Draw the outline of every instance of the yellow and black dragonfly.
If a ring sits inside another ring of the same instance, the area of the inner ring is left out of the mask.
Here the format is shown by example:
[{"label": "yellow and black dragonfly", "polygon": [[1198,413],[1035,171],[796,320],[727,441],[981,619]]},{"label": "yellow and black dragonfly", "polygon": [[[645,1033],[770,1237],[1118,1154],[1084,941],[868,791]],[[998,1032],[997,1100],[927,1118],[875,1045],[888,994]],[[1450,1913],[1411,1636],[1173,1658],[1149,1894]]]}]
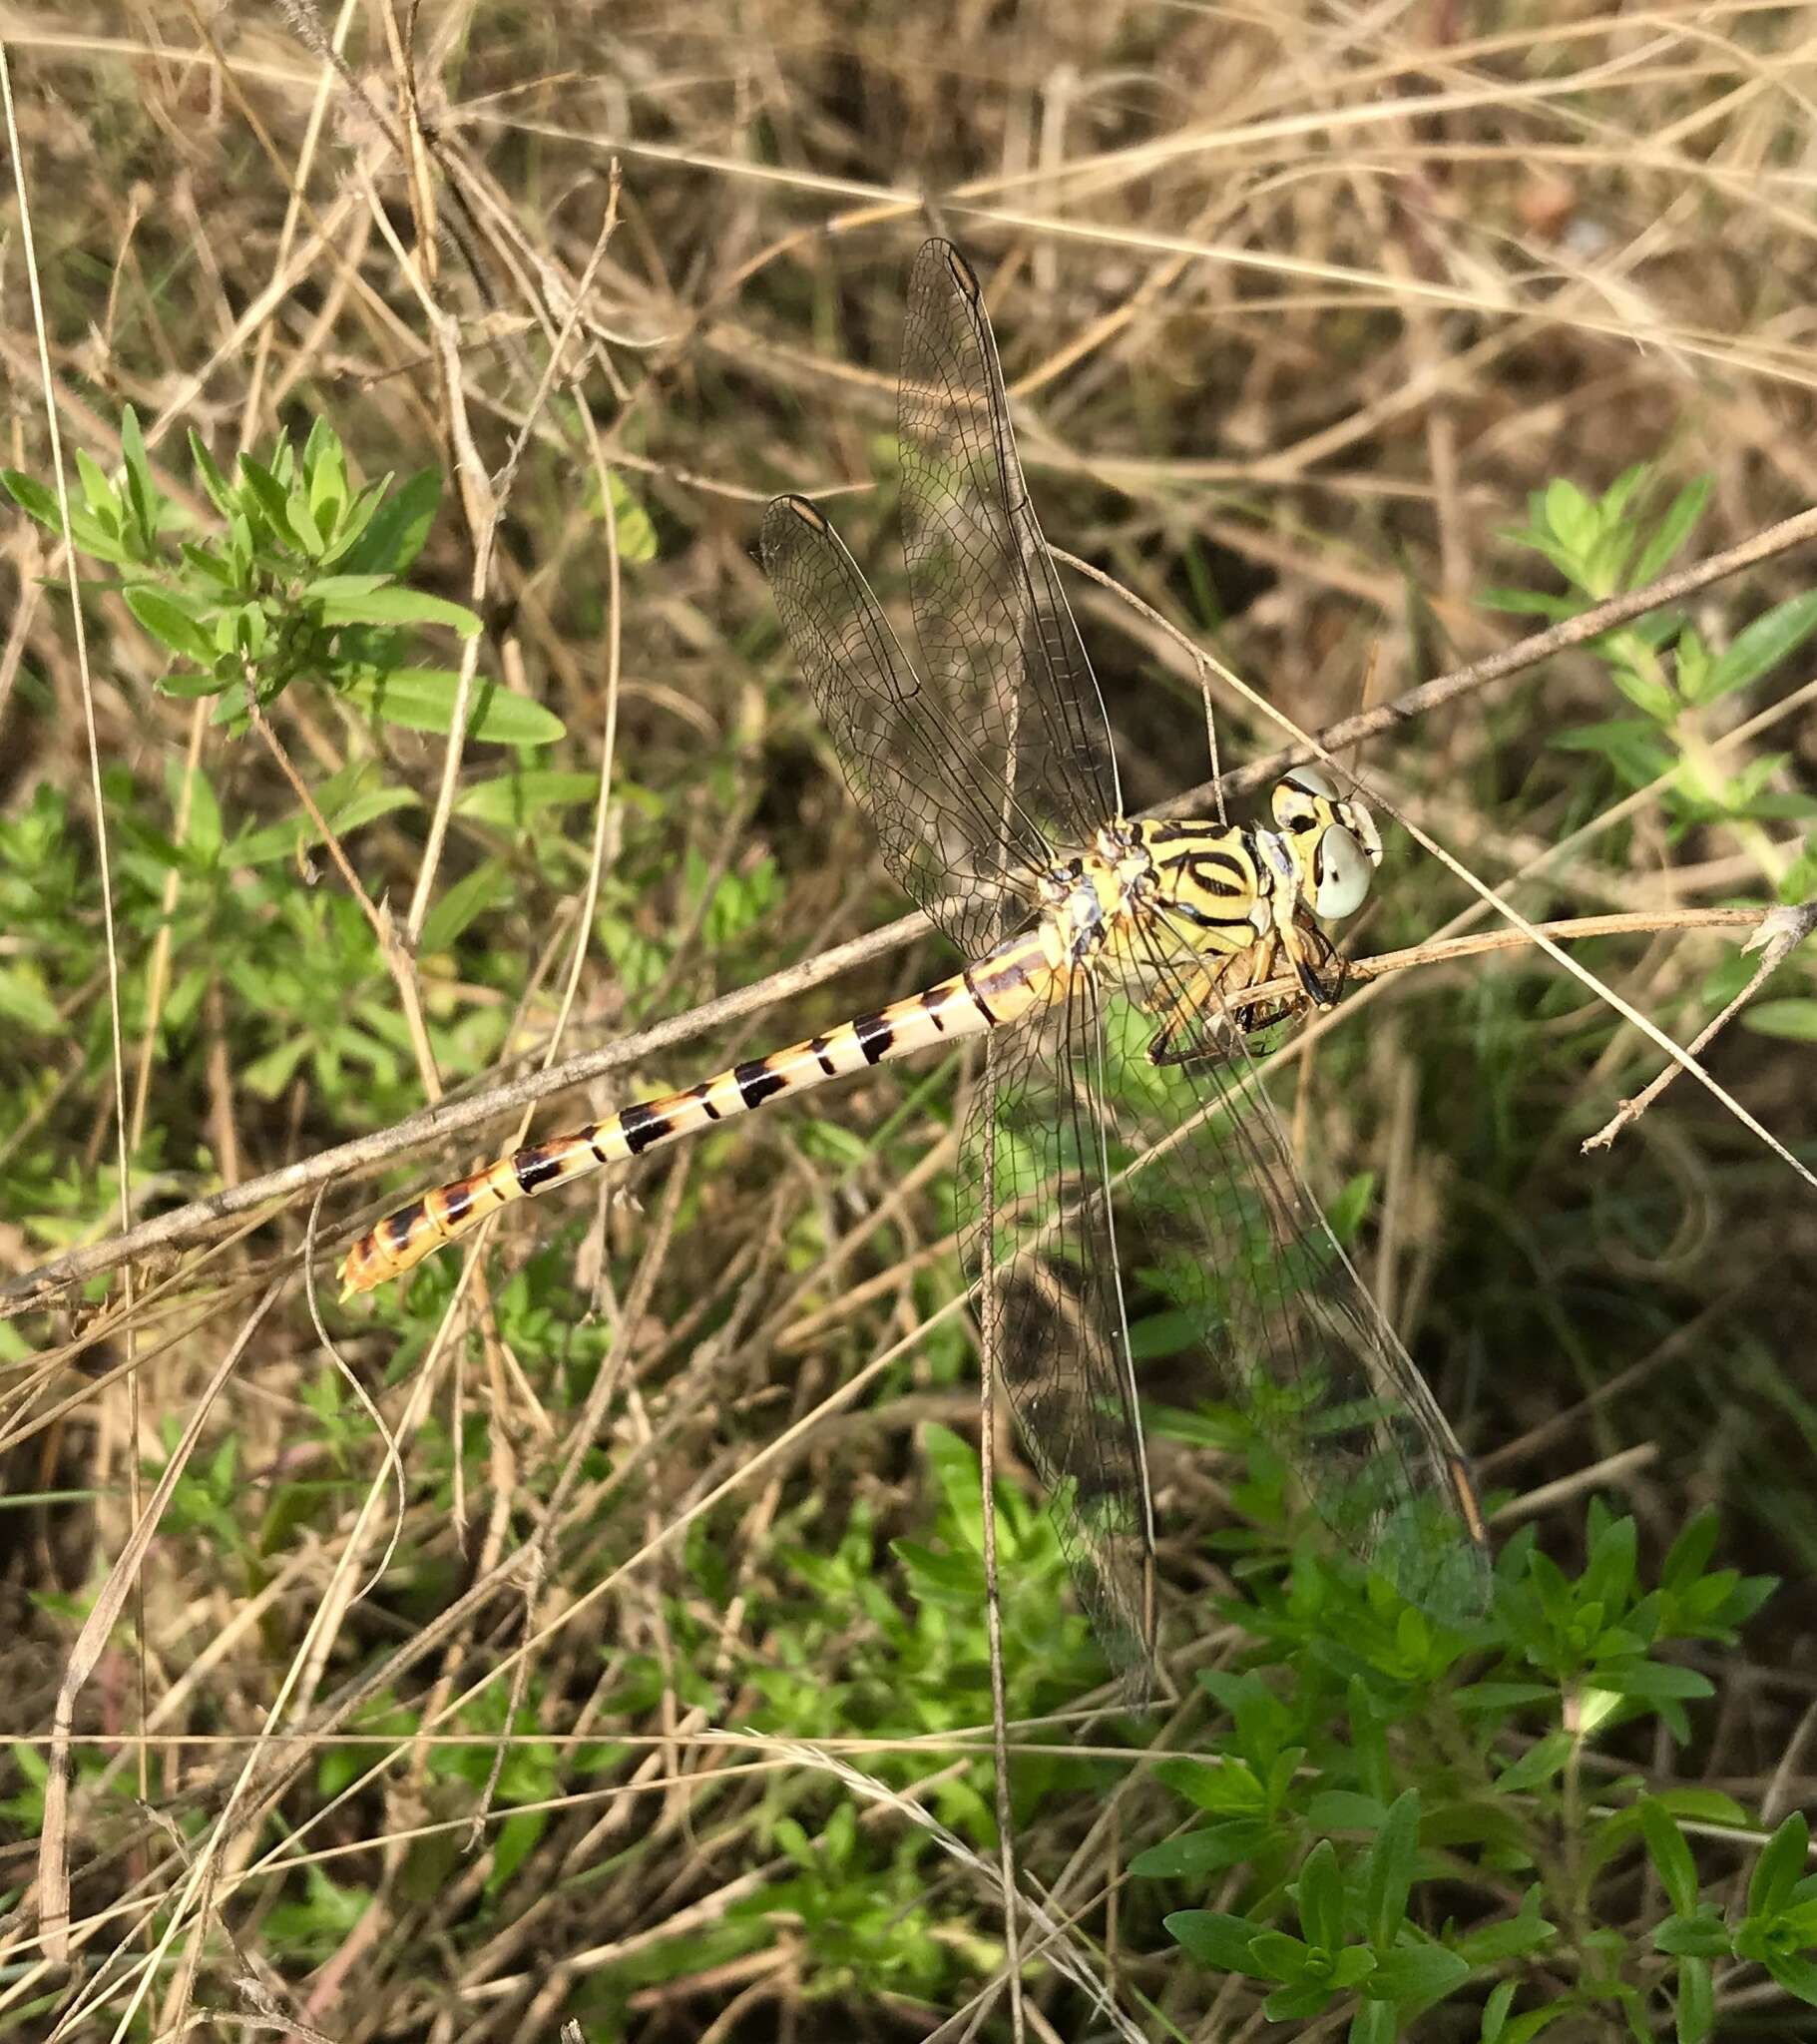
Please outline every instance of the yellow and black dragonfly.
[{"label": "yellow and black dragonfly", "polygon": [[[899,406],[903,534],[919,664],[911,660],[851,556],[813,503],[787,495],[766,510],[761,551],[789,640],[893,876],[970,962],[927,990],[815,1037],[509,1155],[396,1211],[355,1244],[342,1265],[344,1296],[387,1282],[500,1208],[825,1081],[966,1036],[991,1032],[985,1074],[963,1132],[958,1173],[962,1240],[982,1323],[1032,1459],[1049,1487],[1081,1593],[1107,1647],[1126,1669],[1146,1669],[1154,1637],[1154,1531],[1126,1297],[1150,1305],[1176,1360],[1197,1358],[1273,1442],[1337,1535],[1416,1601],[1450,1615],[1482,1606],[1488,1545],[1467,1457],[1306,1187],[1253,1068],[1245,1033],[1336,997],[1338,971],[1320,922],[1350,915],[1363,901],[1382,850],[1369,810],[1314,766],[1293,767],[1273,787],[1268,823],[1133,820],[1125,814],[1102,697],[1027,490],[980,283],[958,250],[938,239],[922,248],[911,274]],[[1226,998],[1286,972],[1295,996],[1234,1022]]]}]

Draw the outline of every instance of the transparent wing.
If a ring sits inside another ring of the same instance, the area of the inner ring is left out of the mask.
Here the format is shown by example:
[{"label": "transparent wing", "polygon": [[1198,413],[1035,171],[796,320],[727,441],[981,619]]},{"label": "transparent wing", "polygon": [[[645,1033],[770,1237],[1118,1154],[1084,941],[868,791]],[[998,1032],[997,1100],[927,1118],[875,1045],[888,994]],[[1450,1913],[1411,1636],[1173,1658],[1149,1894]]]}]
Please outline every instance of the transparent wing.
[{"label": "transparent wing", "polygon": [[1105,1025],[1109,1147],[1125,1264],[1162,1300],[1180,1348],[1208,1358],[1228,1393],[1282,1452],[1320,1515],[1352,1551],[1387,1574],[1405,1596],[1443,1617],[1481,1611],[1488,1594],[1488,1545],[1467,1459],[1438,1404],[1351,1265],[1303,1180],[1239,1031],[1231,1027],[1220,1036],[1231,1056],[1163,1065],[1153,1062],[1154,1016],[1194,1005],[1189,992],[1203,965],[1162,926],[1147,924],[1134,932],[1136,953],[1128,990],[1106,998]]},{"label": "transparent wing", "polygon": [[1052,1495],[1052,1508],[1084,1603],[1113,1662],[1132,1676],[1131,1690],[1145,1690],[1152,1651],[1153,1539],[1148,1487],[1106,1177],[1106,1046],[1097,988],[1086,974],[1074,974],[1069,996],[1027,1025],[988,1039],[986,1068],[964,1129],[958,1175],[961,1238],[988,1354],[994,1354],[1029,1456]]},{"label": "transparent wing", "polygon": [[762,557],[789,640],[854,793],[871,816],[886,865],[898,883],[969,957],[984,953],[1029,916],[1028,875],[1050,864],[1053,853],[1042,831],[1010,794],[1001,769],[954,721],[948,704],[914,669],[852,557],[816,507],[801,497],[782,497],[769,504],[762,527]]},{"label": "transparent wing", "polygon": [[1017,452],[997,350],[976,275],[950,243],[933,239],[921,248],[911,273],[899,394],[903,527],[911,600],[926,671],[997,789],[1010,788],[1019,804],[1060,843],[1083,848],[1123,807],[1103,700],[1064,592],[1059,571],[1037,521]]}]

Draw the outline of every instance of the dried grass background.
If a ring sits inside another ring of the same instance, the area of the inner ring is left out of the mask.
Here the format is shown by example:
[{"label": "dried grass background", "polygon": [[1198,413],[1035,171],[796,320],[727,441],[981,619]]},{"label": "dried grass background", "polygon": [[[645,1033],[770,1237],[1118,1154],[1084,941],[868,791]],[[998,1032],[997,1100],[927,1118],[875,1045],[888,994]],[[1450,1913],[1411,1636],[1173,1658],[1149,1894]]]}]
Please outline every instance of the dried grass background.
[{"label": "dried grass background", "polygon": [[[121,404],[136,406],[172,494],[193,503],[185,431],[227,456],[323,411],[368,475],[473,456],[494,471],[527,418],[534,426],[498,535],[483,671],[563,717],[562,766],[614,771],[604,868],[618,911],[676,949],[652,984],[590,956],[559,1053],[610,1043],[784,968],[798,999],[669,1047],[542,1121],[553,1129],[910,990],[948,966],[932,939],[903,935],[827,986],[811,961],[898,913],[778,635],[752,549],[762,500],[785,488],[828,499],[860,560],[881,556],[903,272],[927,232],[952,234],[985,275],[1042,519],[1314,730],[1520,636],[1476,596],[1545,573],[1496,537],[1555,475],[1599,489],[1635,460],[1715,481],[1696,551],[1729,545],[1817,499],[1817,10],[1802,6],[831,6],[406,7],[7,10],[7,43],[64,438],[114,466]],[[689,1547],[674,1538],[562,1625],[610,1570],[730,1484],[704,1521],[737,1597],[804,1496],[864,1497],[898,1533],[926,1510],[917,1426],[976,1424],[969,1383],[820,1408],[921,1320],[951,1219],[934,1193],[947,1129],[908,1073],[822,1095],[810,1115],[897,1144],[847,1162],[786,1116],[621,1187],[580,1244],[580,1280],[630,1364],[557,1525],[513,1506],[577,1448],[560,1328],[532,1355],[473,1328],[434,1344],[345,1318],[336,1339],[392,1423],[487,1412],[492,1458],[468,1493],[403,1482],[403,1544],[441,1567],[442,1602],[357,1599],[391,1534],[394,1472],[363,1461],[340,1523],[293,1533],[261,1520],[269,1485],[318,1453],[300,1399],[324,1365],[295,1275],[307,1200],[195,1269],[148,1266],[149,1305],[29,1315],[0,1389],[7,1488],[53,1501],[5,1515],[0,1727],[43,1741],[82,1611],[132,1532],[131,1464],[168,1451],[272,1276],[289,1277],[204,1421],[199,1457],[234,1436],[253,1566],[196,1529],[159,1539],[75,1718],[135,1772],[137,1728],[195,1741],[156,1749],[156,1809],[136,1815],[88,1777],[73,1803],[77,1985],[43,1967],[32,1903],[0,1944],[0,2030],[103,2038],[135,2000],[161,2036],[195,2010],[257,2010],[262,1916],[302,1879],[255,1818],[266,1801],[379,1902],[281,2005],[335,2039],[549,2037],[588,1982],[660,1947],[682,1956],[628,1999],[627,2037],[926,2035],[946,2013],[863,1991],[804,2002],[786,1938],[746,1962],[690,1967],[687,1942],[780,1874],[753,1834],[757,1802],[829,1764],[736,1739],[749,1698],[676,1686],[631,1725],[606,1707],[627,1652],[674,1654],[667,1613],[690,1599]],[[1739,1795],[1795,1791],[1813,1703],[1809,1196],[1693,1085],[1681,1085],[1603,1158],[1576,1147],[1658,1063],[1640,1040],[1507,955],[1399,980],[1304,1063],[1296,1128],[1323,1176],[1381,1173],[1374,1281],[1467,1439],[1569,1562],[1586,1492],[1606,1485],[1663,1541],[1696,1502],[1721,1501],[1732,1559],[1791,1577],[1707,1736],[1706,1777]],[[399,1685],[429,1717],[522,1645],[531,1557],[556,1555],[534,1598],[541,1733],[615,1740],[500,1896],[484,1894],[493,1832],[427,1896],[396,1883],[408,1838],[477,1809],[410,1760],[338,1810],[323,1766],[342,1688],[410,1635],[428,1643]],[[1474,696],[1373,747],[1361,769],[1484,878],[1498,883],[1590,814],[1587,762],[1551,740],[1623,707],[1582,655]],[[413,1079],[376,1098],[250,1097],[235,1083],[259,990],[222,980],[181,1056],[143,1030],[122,1052],[165,1164],[140,1181],[143,1215],[275,1171],[421,1104]],[[57,564],[23,519],[7,519],[0,809],[16,815],[47,782],[92,816],[82,689]],[[1647,808],[1514,897],[1531,917],[1762,901],[1797,840],[1669,839]],[[523,1014],[495,1062],[519,1071],[554,1027],[588,852],[581,808],[567,858],[508,843],[514,886],[482,926],[515,986],[428,983],[436,1016]],[[1191,665],[1099,588],[1077,598],[1140,805],[1207,775]],[[199,741],[145,640],[97,601],[88,645],[101,761],[154,788]],[[659,558],[624,568],[616,687],[606,657],[613,604],[585,431],[539,381],[589,264],[582,333],[568,349],[599,445],[655,521]],[[71,1014],[67,1079],[16,1141],[91,1173],[113,1156],[113,1086],[76,1052],[106,1020],[100,979]],[[403,917],[421,883],[444,747],[388,730],[385,762],[422,807],[355,840],[361,882]],[[8,185],[0,329],[9,465],[50,472],[16,197]],[[1688,1038],[1719,942],[1674,931],[1593,954],[1616,991]],[[1710,1066],[1786,1144],[1812,1146],[1805,1047],[1731,1032]],[[1025,1848],[1102,1934],[1106,1813],[1084,1806]],[[1808,660],[1741,705],[1792,787],[1817,757]],[[1389,875],[1363,949],[1417,940],[1467,897],[1419,858]],[[235,817],[294,807],[268,753],[202,731],[199,756]],[[700,877],[771,862],[777,899],[728,957],[696,914]],[[273,713],[285,750],[318,780],[371,737],[300,688]],[[1796,552],[1696,600],[1713,643],[1811,579]],[[420,581],[465,596],[485,507],[451,485]],[[1183,1556],[1212,1486],[1170,1461],[1165,1530]],[[1226,763],[1280,742],[1241,702],[1213,691]],[[502,842],[455,819],[431,874],[438,895]],[[499,1283],[559,1218],[521,1209],[492,1260]],[[956,1923],[993,1921],[986,1868],[939,1890]],[[49,1249],[20,1219],[0,1225],[0,1270],[28,1272]],[[371,1211],[392,1179],[331,1187],[321,1226]],[[508,1123],[409,1165],[459,1168]],[[1465,1134],[1489,1121],[1507,1133],[1504,1173]],[[25,1839],[3,1861],[22,1897],[34,1870]],[[620,217],[596,261],[614,163]]]}]

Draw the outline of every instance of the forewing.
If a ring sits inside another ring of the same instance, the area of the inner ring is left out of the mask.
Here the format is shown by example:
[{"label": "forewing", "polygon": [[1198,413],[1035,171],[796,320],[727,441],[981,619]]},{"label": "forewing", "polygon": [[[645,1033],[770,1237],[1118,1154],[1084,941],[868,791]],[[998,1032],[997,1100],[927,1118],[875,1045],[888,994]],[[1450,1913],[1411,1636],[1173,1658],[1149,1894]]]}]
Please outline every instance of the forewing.
[{"label": "forewing", "polygon": [[792,495],[771,501],[762,526],[762,558],[789,641],[852,789],[872,819],[885,862],[896,881],[969,956],[985,952],[1029,914],[1026,874],[1049,863],[1051,850],[1022,807],[1008,797],[1001,763],[954,725],[946,702],[917,674],[849,552],[814,504]]},{"label": "forewing", "polygon": [[1153,1016],[1179,1004],[1203,963],[1159,926],[1138,929],[1132,991],[1106,1000],[1107,1091],[1115,1129],[1112,1163],[1126,1266],[1161,1294],[1181,1350],[1196,1351],[1294,1469],[1314,1507],[1353,1552],[1384,1571],[1406,1596],[1443,1618],[1480,1612],[1488,1593],[1488,1551],[1468,1460],[1427,1385],[1359,1278],[1302,1177],[1238,1028],[1220,1032],[1226,1056],[1163,1066],[1152,1063]]},{"label": "forewing", "polygon": [[926,672],[999,788],[1009,787],[1022,807],[1060,844],[1083,848],[1122,805],[1103,700],[1030,498],[1016,448],[999,360],[978,279],[951,244],[935,239],[922,247],[911,274],[899,396],[903,527],[911,598]]},{"label": "forewing", "polygon": [[1147,1480],[1105,1177],[1105,1045],[1096,987],[1081,973],[1063,998],[1026,1026],[988,1039],[986,1068],[963,1132],[958,1180],[961,1236],[987,1353],[994,1356],[1030,1459],[1044,1480],[1081,1597],[1113,1662],[1129,1675],[1132,1692],[1145,1692],[1152,1659],[1153,1541]]}]

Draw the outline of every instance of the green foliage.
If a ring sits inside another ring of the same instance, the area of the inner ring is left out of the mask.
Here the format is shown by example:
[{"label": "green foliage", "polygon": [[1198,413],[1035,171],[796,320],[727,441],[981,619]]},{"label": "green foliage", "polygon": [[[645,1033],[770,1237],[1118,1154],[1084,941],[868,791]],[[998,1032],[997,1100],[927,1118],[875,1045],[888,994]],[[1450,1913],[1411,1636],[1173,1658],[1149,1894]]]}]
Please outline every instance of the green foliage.
[{"label": "green foliage", "polygon": [[[441,491],[440,476],[425,469],[394,488],[391,475],[358,486],[337,435],[318,417],[299,453],[283,438],[264,461],[243,453],[230,480],[194,432],[189,437],[195,481],[219,517],[216,529],[178,538],[190,521],[158,488],[135,414],[129,406],[122,418],[123,470],[110,479],[87,454],[77,454],[82,502],[70,504],[71,534],[79,551],[118,571],[113,585],[140,628],[175,661],[158,685],[168,696],[222,698],[215,719],[234,731],[245,727],[247,693],[263,708],[299,679],[326,686],[361,713],[425,733],[451,731],[459,676],[452,670],[408,665],[413,634],[422,627],[446,627],[465,639],[480,630],[480,619],[466,607],[409,587],[401,580],[425,544]],[[561,722],[541,706],[486,683],[474,690],[467,735],[499,743],[543,746],[562,736]],[[63,529],[56,495],[45,484],[15,469],[0,478],[19,507],[56,535]]]},{"label": "green foliage", "polygon": [[[1570,2012],[1593,2016],[1613,2003],[1644,2036],[1649,1993],[1669,1998],[1682,2036],[1705,2036],[1712,1957],[1753,1963],[1795,1994],[1816,1980],[1817,1876],[1803,1877],[1803,1819],[1787,1820],[1762,1855],[1743,1914],[1727,1919],[1701,1902],[1684,1821],[1746,1831],[1745,1812],[1709,1791],[1645,1792],[1637,1780],[1600,1776],[1593,1804],[1578,1781],[1590,1748],[1650,1715],[1678,1742],[1691,1736],[1685,1704],[1711,1694],[1706,1679],[1667,1656],[1680,1641],[1730,1644],[1772,1585],[1708,1567],[1716,1529],[1710,1514],[1688,1525],[1648,1591],[1636,1579],[1634,1525],[1595,1506],[1588,1565],[1572,1580],[1520,1535],[1501,1554],[1493,1612],[1471,1628],[1437,1627],[1382,1586],[1303,1555],[1283,1588],[1261,1583],[1255,1608],[1234,1612],[1259,1644],[1247,1669],[1201,1671],[1197,1682],[1218,1718],[1198,1757],[1164,1762],[1154,1772],[1191,1811],[1186,1826],[1135,1856],[1133,1874],[1192,1888],[1209,1881],[1226,1906],[1169,1908],[1164,1927],[1197,1963],[1256,1981],[1270,2019],[1308,2019],[1348,2008],[1351,2039],[1394,2038],[1432,2006],[1500,1977],[1484,2013],[1483,2038],[1524,2038]],[[1636,1940],[1627,1893],[1642,1848],[1658,1870],[1672,1913]],[[1548,1954],[1534,2009],[1514,2016],[1525,1959]],[[1435,1926],[1429,1896],[1443,1892],[1445,1915]],[[1571,1964],[1557,1965],[1560,1942],[1579,1946]],[[1462,1905],[1473,1883],[1483,1889],[1480,1908]]]},{"label": "green foliage", "polygon": [[[1817,592],[1808,592],[1775,606],[1744,628],[1719,655],[1681,611],[1659,610],[1588,642],[1616,688],[1640,714],[1574,730],[1558,743],[1601,756],[1630,788],[1663,781],[1662,805],[1675,835],[1703,825],[1817,816],[1817,799],[1767,786],[1786,769],[1789,755],[1755,754],[1731,771],[1710,749],[1704,712],[1767,675],[1817,632]],[[1543,555],[1570,585],[1569,596],[1510,589],[1487,592],[1484,601],[1496,608],[1561,621],[1626,590],[1642,588],[1659,577],[1686,541],[1706,505],[1709,485],[1703,478],[1684,486],[1650,523],[1640,510],[1652,475],[1646,465],[1635,465],[1594,500],[1562,478],[1530,498],[1528,524],[1504,531],[1505,540]]]},{"label": "green foliage", "polygon": [[[1789,863],[1770,844],[1760,825],[1817,817],[1817,799],[1795,787],[1790,754],[1751,750],[1734,765],[1723,755],[1711,712],[1776,669],[1817,633],[1817,592],[1804,592],[1767,609],[1717,652],[1683,612],[1662,608],[1588,642],[1614,687],[1638,713],[1569,730],[1555,742],[1565,749],[1596,755],[1631,790],[1658,786],[1660,812],[1673,839],[1698,829],[1724,829],[1759,862],[1763,877],[1782,903],[1795,904],[1817,895],[1817,833]],[[1504,588],[1484,595],[1491,607],[1560,621],[1658,578],[1684,545],[1708,502],[1707,478],[1682,487],[1655,519],[1643,514],[1652,471],[1636,464],[1593,500],[1564,478],[1531,495],[1527,525],[1505,530],[1504,539],[1544,556],[1571,587],[1567,596]],[[1816,991],[1753,1006],[1743,1021],[1758,1033],[1809,1041],[1817,1037]]]}]

